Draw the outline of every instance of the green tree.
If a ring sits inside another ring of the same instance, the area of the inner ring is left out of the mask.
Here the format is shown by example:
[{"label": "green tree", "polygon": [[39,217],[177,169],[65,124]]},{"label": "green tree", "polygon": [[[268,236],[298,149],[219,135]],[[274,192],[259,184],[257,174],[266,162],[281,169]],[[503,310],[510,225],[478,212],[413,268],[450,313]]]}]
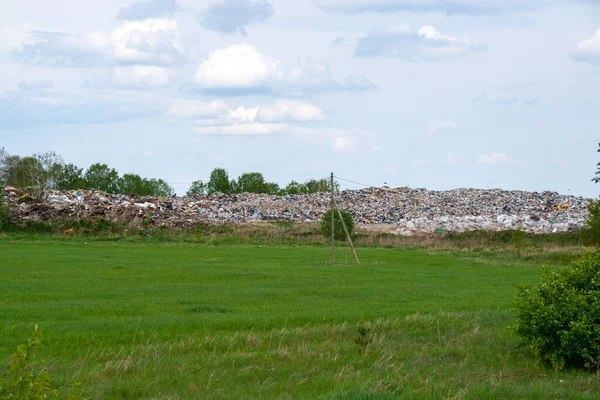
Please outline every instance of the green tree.
[{"label": "green tree", "polygon": [[281,189],[277,183],[271,182],[266,182],[265,185],[265,189],[264,193],[272,195],[281,195],[282,190]]},{"label": "green tree", "polygon": [[589,244],[600,244],[600,200],[591,200],[588,206],[588,210],[589,214],[586,218],[585,223],[581,231],[583,240]]},{"label": "green tree", "polygon": [[307,193],[307,190],[305,186],[301,184],[294,180],[293,180],[285,187],[284,191],[286,194],[293,195],[304,193]]},{"label": "green tree", "polygon": [[9,162],[8,183],[13,186],[21,188],[30,188],[41,189],[45,188],[48,178],[47,174],[42,163],[35,157],[31,156],[21,158],[18,156],[11,156]]},{"label": "green tree", "polygon": [[[597,170],[595,174],[596,176],[591,180],[596,183],[600,183],[600,162],[599,162],[595,165],[597,166]],[[600,152],[600,142],[598,145],[599,147],[597,151],[598,152]]]},{"label": "green tree", "polygon": [[265,180],[262,173],[256,172],[250,173],[245,173],[239,176],[237,179],[233,181],[232,190],[233,193],[265,193],[267,189]]},{"label": "green tree", "polygon": [[54,164],[51,170],[52,182],[52,188],[59,190],[73,190],[85,188],[85,180],[83,176],[83,169],[71,163],[67,164]]},{"label": "green tree", "polygon": [[222,168],[215,168],[211,173],[209,181],[207,183],[207,190],[208,194],[219,192],[227,194],[232,192],[232,182],[229,180],[228,171]]},{"label": "green tree", "polygon": [[[346,236],[340,219],[338,214],[336,210],[329,209],[323,216],[321,220],[321,230],[324,236],[329,237],[331,236],[331,213],[334,212],[334,236],[336,240],[346,240]],[[340,210],[343,220],[350,235],[352,238],[354,235],[354,222],[352,218],[351,214],[344,210]]]},{"label": "green tree", "polygon": [[117,193],[119,186],[119,175],[117,171],[106,164],[95,163],[90,166],[85,173],[84,177],[87,188],[99,190],[111,193]]},{"label": "green tree", "polygon": [[[331,191],[331,186],[330,181],[326,179],[322,179],[318,180],[310,179],[312,180],[308,180],[303,184],[306,188],[306,193],[310,193],[329,192]],[[338,190],[339,186],[336,184],[334,189]]]},{"label": "green tree", "polygon": [[204,183],[200,180],[198,180],[193,182],[187,192],[187,195],[192,195],[196,194],[201,195],[206,195],[207,193],[207,184]]},{"label": "green tree", "polygon": [[149,186],[139,175],[135,174],[125,174],[119,178],[118,185],[118,192],[124,194],[149,195]]},{"label": "green tree", "polygon": [[148,187],[147,195],[157,197],[168,197],[173,196],[174,190],[167,182],[162,179],[153,178],[153,179],[146,180]]}]

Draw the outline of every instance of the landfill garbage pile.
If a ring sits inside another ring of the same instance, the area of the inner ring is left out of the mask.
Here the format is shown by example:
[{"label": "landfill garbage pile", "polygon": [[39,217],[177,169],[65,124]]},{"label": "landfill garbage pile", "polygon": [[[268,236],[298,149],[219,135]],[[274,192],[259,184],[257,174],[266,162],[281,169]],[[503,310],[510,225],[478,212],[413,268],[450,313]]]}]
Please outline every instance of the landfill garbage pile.
[{"label": "landfill garbage pile", "polygon": [[[444,231],[503,230],[521,229],[533,233],[562,232],[581,228],[586,218],[589,199],[550,192],[536,192],[470,189],[459,189],[444,191],[432,191],[421,189],[385,187],[343,191],[335,195],[338,206],[351,213],[356,223],[364,227],[385,224],[384,231],[407,236],[417,233]],[[12,187],[5,187],[4,192],[13,215],[13,222],[20,223],[28,220],[53,222],[66,220],[103,219],[127,225],[148,226],[190,227],[199,224],[245,223],[269,221],[317,222],[330,207],[330,193],[278,196],[248,193],[227,195],[216,193],[206,196],[193,195],[180,197],[158,198],[117,195],[91,190],[69,191],[46,191],[36,196]]]}]

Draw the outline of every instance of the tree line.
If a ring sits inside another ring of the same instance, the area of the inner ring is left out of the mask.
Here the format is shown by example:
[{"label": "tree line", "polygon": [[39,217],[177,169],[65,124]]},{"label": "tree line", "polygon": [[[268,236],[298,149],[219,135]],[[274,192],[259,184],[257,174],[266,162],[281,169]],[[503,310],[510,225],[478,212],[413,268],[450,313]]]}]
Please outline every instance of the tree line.
[{"label": "tree line", "polygon": [[[222,168],[215,168],[211,173],[208,181],[204,182],[199,180],[192,182],[191,186],[187,192],[188,195],[198,194],[201,195],[206,195],[217,192],[228,194],[249,193],[253,193],[277,195],[285,195],[306,194],[330,191],[330,182],[326,179],[317,180],[313,179],[308,180],[303,183],[299,183],[293,180],[283,189],[276,183],[266,181],[262,173],[258,172],[243,173],[237,179],[229,179],[228,171]],[[335,184],[337,190],[340,186]]]},{"label": "tree line", "polygon": [[[174,195],[174,190],[164,179],[146,178],[130,173],[120,176],[117,170],[103,163],[95,163],[85,170],[72,163],[66,163],[61,156],[54,152],[37,153],[30,156],[11,155],[2,147],[0,153],[0,187],[9,186],[39,190],[51,189],[64,190],[93,189],[115,194],[117,193],[144,196],[165,197]],[[306,194],[330,191],[330,182],[326,179],[311,179],[301,183],[292,180],[284,189],[276,183],[266,181],[262,173],[256,172],[245,173],[231,180],[226,169],[214,168],[206,182],[199,180],[193,182],[186,194],[208,195],[217,192],[232,194],[248,192],[278,195]],[[340,187],[335,183],[336,191]]]},{"label": "tree line", "polygon": [[151,179],[143,178],[136,174],[129,173],[121,176],[116,170],[103,163],[94,163],[86,170],[71,163],[66,163],[61,156],[54,152],[39,153],[24,157],[8,154],[5,149],[0,149],[0,185],[37,190],[53,189],[58,190],[94,189],[110,193],[118,193],[160,197],[171,196],[174,192],[173,188],[165,181],[161,179]]}]

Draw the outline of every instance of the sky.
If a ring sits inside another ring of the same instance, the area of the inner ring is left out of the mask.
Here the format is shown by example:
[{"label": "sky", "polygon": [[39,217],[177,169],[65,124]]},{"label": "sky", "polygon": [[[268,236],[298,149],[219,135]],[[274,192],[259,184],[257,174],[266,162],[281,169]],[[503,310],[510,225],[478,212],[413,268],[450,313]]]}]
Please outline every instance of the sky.
[{"label": "sky", "polygon": [[232,178],[246,172],[262,172],[266,179],[285,186],[289,181],[326,178],[330,173],[353,182],[340,181],[342,188],[361,189],[361,185],[423,188],[439,190],[458,188],[496,188],[536,191],[550,191],[596,198],[600,188],[591,181],[599,161],[600,123],[600,0],[102,0],[0,0],[0,145],[11,154],[25,155],[52,150],[84,169],[99,161],[124,172],[165,179],[182,195],[194,180],[207,180],[213,168],[226,168]]}]

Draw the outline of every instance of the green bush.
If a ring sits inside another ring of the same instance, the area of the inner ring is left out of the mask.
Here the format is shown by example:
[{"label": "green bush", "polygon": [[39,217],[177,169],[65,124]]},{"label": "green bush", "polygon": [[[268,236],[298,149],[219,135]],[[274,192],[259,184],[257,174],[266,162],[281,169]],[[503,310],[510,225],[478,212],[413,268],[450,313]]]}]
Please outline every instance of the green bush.
[{"label": "green bush", "polygon": [[[334,210],[334,236],[336,240],[346,240],[346,236],[337,211]],[[321,220],[321,230],[324,236],[329,237],[331,236],[331,214],[332,210],[328,210],[324,215]],[[352,238],[354,235],[354,222],[351,215],[347,212],[343,210],[340,210],[344,221],[350,235]]]},{"label": "green bush", "polygon": [[582,229],[582,237],[586,243],[593,244],[600,244],[600,200],[592,200],[588,206],[589,215],[586,219],[584,227]]},{"label": "green bush", "polygon": [[7,228],[10,223],[11,213],[11,211],[9,207],[6,202],[4,194],[0,192],[0,231],[1,231]]},{"label": "green bush", "polygon": [[544,268],[539,285],[534,289],[528,285],[523,285],[518,288],[515,298],[516,324],[515,331],[534,351],[542,359],[558,369],[566,367],[577,367],[595,369],[600,368],[600,249],[585,251],[581,258],[573,262],[570,267],[563,267],[556,269]]}]

